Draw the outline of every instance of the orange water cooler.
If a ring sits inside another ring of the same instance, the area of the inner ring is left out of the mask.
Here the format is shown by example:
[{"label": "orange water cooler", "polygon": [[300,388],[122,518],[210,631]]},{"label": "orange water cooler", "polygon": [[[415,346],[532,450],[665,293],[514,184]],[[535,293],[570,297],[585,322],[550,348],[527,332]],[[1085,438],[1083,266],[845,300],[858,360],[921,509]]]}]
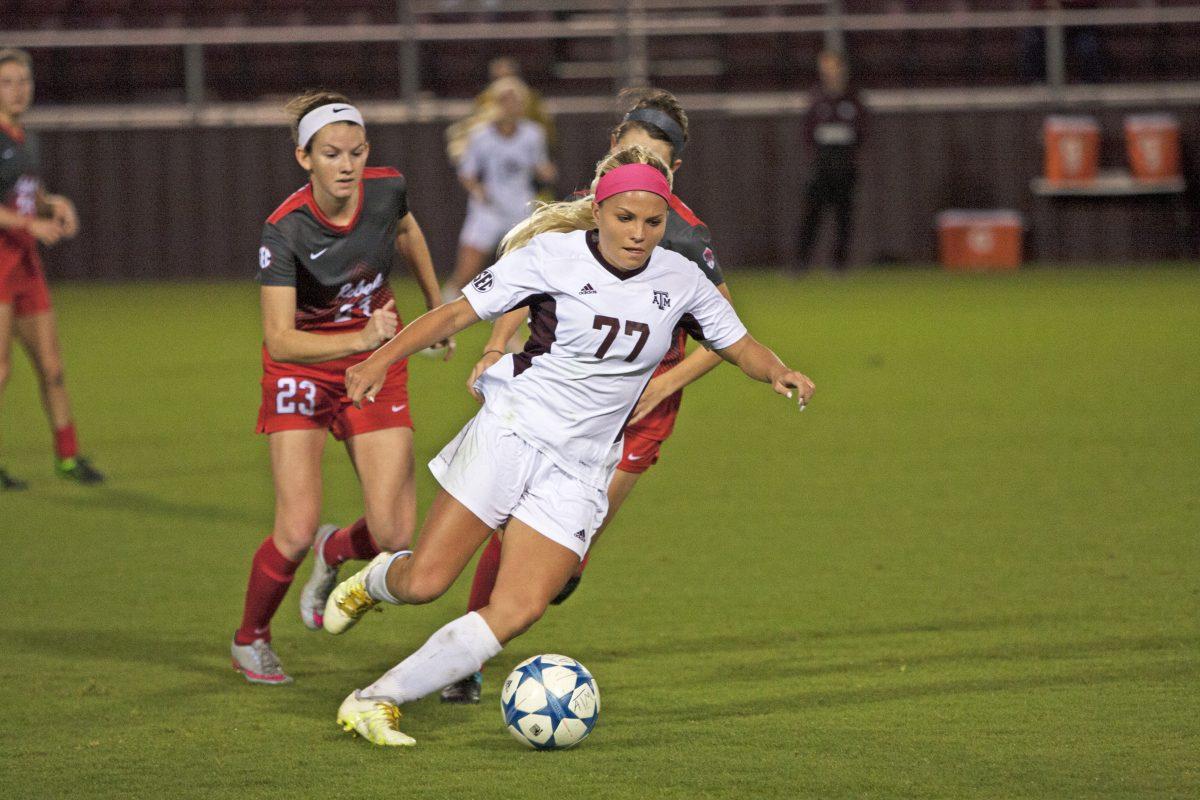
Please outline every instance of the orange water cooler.
[{"label": "orange water cooler", "polygon": [[1056,116],[1047,117],[1044,124],[1045,164],[1045,177],[1050,183],[1066,184],[1090,183],[1097,177],[1099,162],[1100,128],[1095,118],[1087,116]]},{"label": "orange water cooler", "polygon": [[937,214],[937,222],[941,263],[946,269],[957,271],[992,270],[1015,270],[1020,266],[1022,258],[1023,221],[1020,213],[1010,210],[947,210]]},{"label": "orange water cooler", "polygon": [[1176,178],[1180,173],[1180,140],[1178,119],[1168,114],[1140,114],[1127,116],[1124,123],[1127,150],[1133,177],[1140,181],[1161,181]]}]

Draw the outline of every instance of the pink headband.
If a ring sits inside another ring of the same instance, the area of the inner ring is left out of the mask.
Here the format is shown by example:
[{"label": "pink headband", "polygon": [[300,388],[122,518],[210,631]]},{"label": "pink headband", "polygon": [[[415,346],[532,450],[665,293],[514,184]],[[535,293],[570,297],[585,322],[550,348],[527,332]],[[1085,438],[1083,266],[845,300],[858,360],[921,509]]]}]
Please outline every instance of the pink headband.
[{"label": "pink headband", "polygon": [[646,191],[657,195],[670,202],[671,192],[669,183],[659,170],[647,164],[627,164],[615,168],[606,173],[598,182],[595,194],[595,202],[599,203],[616,194],[632,191]]}]

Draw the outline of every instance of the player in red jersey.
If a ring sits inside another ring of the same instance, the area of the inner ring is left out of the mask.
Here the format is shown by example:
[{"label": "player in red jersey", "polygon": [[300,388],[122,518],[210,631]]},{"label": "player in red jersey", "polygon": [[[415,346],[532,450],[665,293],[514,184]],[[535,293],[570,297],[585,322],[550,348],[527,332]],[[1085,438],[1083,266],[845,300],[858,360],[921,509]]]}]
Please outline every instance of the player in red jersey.
[{"label": "player in red jersey", "polygon": [[[26,350],[38,376],[43,406],[54,433],[56,470],[59,476],[85,484],[99,483],[105,478],[79,452],[50,297],[38,252],[38,242],[48,247],[75,236],[79,227],[75,209],[69,198],[45,192],[38,177],[39,157],[37,137],[20,126],[20,118],[31,104],[33,91],[31,64],[28,54],[18,49],[0,49],[0,395],[10,374],[10,352],[14,332]],[[0,468],[0,490],[24,489],[28,485]]]},{"label": "player in red jersey", "polygon": [[[681,402],[683,388],[712,370],[723,359],[703,347],[686,355],[686,333],[681,329],[676,330],[673,345],[654,373],[625,429],[622,457],[608,489],[608,513],[596,536],[602,534],[645,471],[658,461],[662,444],[672,433]],[[641,144],[671,167],[672,173],[680,168],[688,134],[687,116],[674,96],[663,90],[639,89],[623,91],[621,98],[630,102],[630,109],[610,136],[611,152]],[[665,234],[659,246],[686,256],[728,300],[729,293],[715,255],[707,227],[678,197],[671,196]],[[487,606],[498,575],[502,535],[497,531],[484,550],[477,565],[468,604],[468,612]],[[468,387],[473,387],[480,374],[503,356],[505,345],[524,320],[519,311],[496,322],[484,353],[468,378]],[[478,703],[482,676],[478,673],[442,690],[443,702]],[[561,603],[575,590],[587,562],[586,558],[553,603]]]},{"label": "player in red jersey", "polygon": [[[268,435],[276,497],[274,528],[254,554],[242,620],[231,645],[234,666],[251,682],[276,685],[291,682],[271,645],[270,622],[308,549],[313,549],[313,572],[301,595],[301,616],[307,628],[320,630],[326,598],[336,583],[339,564],[349,559],[370,559],[383,550],[407,548],[417,521],[406,361],[394,363],[374,403],[355,409],[346,396],[344,373],[402,328],[388,279],[396,249],[416,275],[429,309],[439,304],[439,289],[424,235],[408,207],[405,179],[394,168],[366,167],[369,148],[361,113],[342,95],[316,90],[289,101],[296,158],[311,181],[292,195],[266,220],[257,264],[264,332],[262,398],[257,430]],[[343,530],[328,524],[317,531],[322,487],[321,458],[328,433],[344,443],[363,488],[365,518]],[[445,340],[446,358],[452,353],[452,342]]]}]

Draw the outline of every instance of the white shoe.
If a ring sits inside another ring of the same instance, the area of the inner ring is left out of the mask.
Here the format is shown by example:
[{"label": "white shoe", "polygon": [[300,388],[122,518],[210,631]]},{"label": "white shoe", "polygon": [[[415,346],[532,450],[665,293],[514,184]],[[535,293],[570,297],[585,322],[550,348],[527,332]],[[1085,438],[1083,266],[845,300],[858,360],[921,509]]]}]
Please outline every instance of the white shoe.
[{"label": "white shoe", "polygon": [[383,699],[359,699],[357,689],[345,699],[339,708],[336,721],[346,731],[361,736],[373,744],[384,746],[412,746],[416,744],[416,740],[398,730],[398,725],[401,714],[399,707],[390,701]]},{"label": "white shoe", "polygon": [[260,638],[247,645],[237,645],[236,640],[231,643],[231,657],[233,667],[244,675],[247,681],[258,684],[269,685],[283,685],[292,683],[292,678],[286,674],[270,643]]},{"label": "white shoe", "polygon": [[336,585],[339,567],[326,564],[323,555],[323,548],[329,537],[339,529],[338,525],[327,524],[319,527],[312,547],[313,557],[312,571],[300,594],[300,613],[304,626],[311,630],[320,630],[323,626],[323,613],[330,594]]},{"label": "white shoe", "polygon": [[377,565],[383,565],[395,555],[390,552],[383,552],[378,555],[365,567],[338,585],[329,596],[324,609],[323,626],[326,631],[335,635],[341,634],[353,626],[369,611],[375,608],[381,601],[370,596],[366,588],[366,580],[368,572]]}]

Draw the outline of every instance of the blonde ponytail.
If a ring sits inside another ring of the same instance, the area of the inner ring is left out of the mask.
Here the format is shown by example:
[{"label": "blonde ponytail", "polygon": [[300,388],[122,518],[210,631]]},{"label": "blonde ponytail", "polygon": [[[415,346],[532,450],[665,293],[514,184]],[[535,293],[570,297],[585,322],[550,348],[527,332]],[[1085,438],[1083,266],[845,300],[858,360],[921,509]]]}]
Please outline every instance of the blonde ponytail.
[{"label": "blonde ponytail", "polygon": [[671,182],[672,176],[668,166],[642,145],[635,145],[609,154],[598,163],[589,193],[580,199],[550,203],[539,203],[533,214],[508,232],[500,243],[499,252],[503,256],[525,246],[537,235],[549,232],[566,232],[578,230],[590,230],[596,227],[592,206],[596,186],[602,176],[616,167],[631,164],[647,164],[656,168]]}]

